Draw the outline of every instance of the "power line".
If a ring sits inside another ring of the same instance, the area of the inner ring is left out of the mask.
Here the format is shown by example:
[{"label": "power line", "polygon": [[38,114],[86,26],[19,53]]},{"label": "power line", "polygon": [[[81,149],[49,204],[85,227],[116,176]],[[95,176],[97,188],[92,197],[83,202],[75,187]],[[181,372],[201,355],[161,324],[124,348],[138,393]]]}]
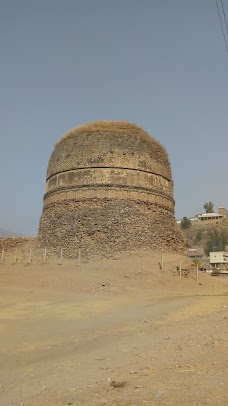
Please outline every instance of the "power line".
[{"label": "power line", "polygon": [[216,0],[217,9],[220,21],[222,31],[225,44],[227,52],[228,54],[228,45],[226,39],[224,30],[222,22],[222,20],[218,4],[218,1]]},{"label": "power line", "polygon": [[228,34],[228,27],[226,17],[225,11],[223,3],[223,0],[221,0],[221,1],[223,12],[225,22],[227,34]]}]

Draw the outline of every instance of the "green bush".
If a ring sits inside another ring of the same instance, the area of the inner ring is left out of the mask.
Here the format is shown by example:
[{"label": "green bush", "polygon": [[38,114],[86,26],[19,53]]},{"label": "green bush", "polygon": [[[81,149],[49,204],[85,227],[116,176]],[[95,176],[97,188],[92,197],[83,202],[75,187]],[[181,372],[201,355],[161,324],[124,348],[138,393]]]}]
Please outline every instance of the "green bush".
[{"label": "green bush", "polygon": [[189,218],[185,217],[183,217],[183,219],[181,221],[181,227],[182,229],[186,229],[190,227],[191,226],[191,222]]},{"label": "green bush", "polygon": [[210,252],[223,251],[224,251],[226,244],[227,246],[228,240],[228,233],[225,229],[219,230],[216,228],[215,228],[211,230],[209,234],[209,237],[204,248],[205,248],[205,252],[208,256]]},{"label": "green bush", "polygon": [[201,241],[203,234],[203,230],[198,230],[196,234],[196,242],[197,242]]}]

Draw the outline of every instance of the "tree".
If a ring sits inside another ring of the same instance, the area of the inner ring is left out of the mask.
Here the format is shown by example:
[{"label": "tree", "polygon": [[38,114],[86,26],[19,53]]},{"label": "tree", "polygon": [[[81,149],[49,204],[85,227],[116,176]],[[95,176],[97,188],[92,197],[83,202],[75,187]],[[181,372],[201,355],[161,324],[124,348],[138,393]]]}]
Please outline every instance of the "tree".
[{"label": "tree", "polygon": [[214,209],[212,208],[214,208],[214,204],[212,202],[208,202],[207,204],[207,201],[204,205],[204,210],[205,208],[206,213],[214,213]]},{"label": "tree", "polygon": [[201,229],[197,231],[196,236],[196,242],[198,243],[202,238],[203,234],[203,230]]},{"label": "tree", "polygon": [[206,243],[205,250],[205,251],[208,256],[210,252],[223,251],[228,242],[228,233],[225,229],[219,230],[217,228],[213,228],[215,229],[212,229],[209,235],[209,238]]},{"label": "tree", "polygon": [[186,229],[190,227],[191,226],[191,222],[189,218],[185,217],[183,217],[183,219],[181,221],[181,227],[182,229]]}]

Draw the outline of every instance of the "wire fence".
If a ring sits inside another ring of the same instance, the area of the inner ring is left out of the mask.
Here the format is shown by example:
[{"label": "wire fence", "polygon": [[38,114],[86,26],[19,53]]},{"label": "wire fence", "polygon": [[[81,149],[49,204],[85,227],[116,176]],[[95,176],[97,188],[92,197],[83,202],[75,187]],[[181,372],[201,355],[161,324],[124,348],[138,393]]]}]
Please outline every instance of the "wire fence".
[{"label": "wire fence", "polygon": [[[20,264],[25,263],[29,264],[40,263],[48,263],[57,264],[61,265],[64,262],[68,260],[67,256],[64,256],[64,249],[62,248],[58,251],[52,249],[42,248],[35,248],[22,249],[18,248],[12,249],[5,249],[3,246],[0,256],[0,263],[2,264],[6,263],[11,264]],[[80,247],[75,253],[75,257],[70,259],[75,261],[78,263],[82,263],[82,251]]]},{"label": "wire fence", "polygon": [[[37,264],[46,263],[54,265],[61,265],[70,261],[79,264],[83,262],[87,262],[86,258],[83,258],[82,249],[80,248],[76,250],[75,255],[70,257],[70,260],[66,253],[64,257],[64,248],[60,248],[59,250],[55,250],[47,247],[41,248],[35,247],[11,248],[7,248],[7,249],[3,247],[0,256],[0,264]],[[170,265],[174,271],[174,276],[179,276],[180,279],[184,278],[189,277],[192,272],[195,276],[194,280],[199,281],[199,269],[198,264],[193,264],[185,266],[179,261],[178,267],[175,259],[171,265],[170,260],[166,264],[166,259],[162,249],[161,251],[158,264],[161,272],[167,271],[167,267],[170,268]]]}]

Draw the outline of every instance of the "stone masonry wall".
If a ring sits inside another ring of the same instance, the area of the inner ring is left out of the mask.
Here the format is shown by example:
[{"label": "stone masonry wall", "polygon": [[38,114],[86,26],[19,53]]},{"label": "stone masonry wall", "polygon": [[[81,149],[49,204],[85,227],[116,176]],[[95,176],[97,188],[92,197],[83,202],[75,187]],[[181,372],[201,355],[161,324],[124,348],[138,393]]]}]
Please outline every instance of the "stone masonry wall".
[{"label": "stone masonry wall", "polygon": [[39,237],[44,245],[48,247],[55,247],[59,251],[61,247],[68,256],[76,257],[78,248],[81,248],[84,256],[97,255],[103,256],[115,252],[119,252],[144,248],[155,250],[160,250],[180,252],[184,249],[183,238],[178,228],[171,212],[164,207],[158,205],[145,202],[137,202],[125,200],[92,199],[78,202],[72,199],[50,204],[44,209],[40,224],[40,228]]},{"label": "stone masonry wall", "polygon": [[118,189],[125,187],[128,189],[131,188],[135,188],[147,191],[149,190],[166,195],[173,198],[173,185],[171,181],[163,177],[163,176],[140,170],[135,169],[115,168],[86,168],[84,169],[78,169],[67,171],[54,175],[47,180],[46,189],[46,193],[61,190],[67,188],[83,188],[88,187],[92,188],[100,186],[105,187],[114,187]]},{"label": "stone masonry wall", "polygon": [[183,237],[175,222],[174,215],[173,183],[170,164],[167,153],[160,143],[146,133],[139,127],[132,124],[120,122],[104,122],[86,125],[73,130],[67,134],[57,143],[49,161],[43,211],[40,222],[38,238],[42,245],[58,250],[63,247],[66,255],[74,257],[78,248],[82,248],[85,256],[92,255],[106,255],[115,252],[145,248],[160,250],[182,252],[184,248]]},{"label": "stone masonry wall", "polygon": [[170,180],[172,179],[170,165],[166,151],[157,141],[148,135],[146,138],[141,136],[141,129],[135,125],[128,136],[126,127],[126,134],[122,129],[119,133],[119,129],[110,125],[106,130],[92,133],[85,128],[79,135],[77,130],[71,132],[67,138],[57,144],[51,156],[48,167],[47,174],[47,179],[56,174],[65,172],[73,169],[98,167],[139,169],[160,175]]}]

